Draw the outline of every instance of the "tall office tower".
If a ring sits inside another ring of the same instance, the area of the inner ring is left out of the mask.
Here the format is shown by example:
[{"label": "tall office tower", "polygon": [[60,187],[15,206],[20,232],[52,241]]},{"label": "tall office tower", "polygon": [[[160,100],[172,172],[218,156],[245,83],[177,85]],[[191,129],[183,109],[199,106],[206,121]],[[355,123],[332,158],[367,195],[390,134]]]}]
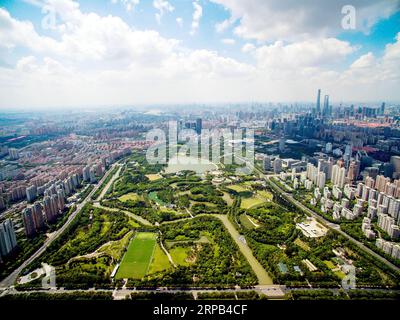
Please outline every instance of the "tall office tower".
[{"label": "tall office tower", "polygon": [[0,224],[0,256],[6,257],[17,245],[17,242],[14,227],[12,221],[13,220],[8,219],[1,223]]},{"label": "tall office tower", "polygon": [[22,215],[24,225],[25,229],[25,234],[29,237],[33,236],[36,232],[35,230],[35,226],[33,216],[33,211],[31,207],[28,207],[23,210]]},{"label": "tall office tower", "polygon": [[273,169],[275,174],[279,174],[282,170],[282,160],[278,158],[276,158],[273,162]]},{"label": "tall office tower", "polygon": [[196,132],[199,136],[201,134],[202,130],[202,120],[203,119],[200,118],[196,119]]},{"label": "tall office tower", "polygon": [[269,156],[264,156],[263,161],[263,167],[264,171],[268,171],[271,170],[271,160]]},{"label": "tall office tower", "polygon": [[26,194],[27,200],[30,204],[31,203],[36,199],[37,195],[37,187],[34,185],[29,186],[31,187],[26,188]]},{"label": "tall office tower", "polygon": [[321,94],[321,89],[318,89],[317,100],[316,106],[316,110],[317,114],[320,114],[321,110],[320,102]]},{"label": "tall office tower", "polygon": [[323,114],[324,116],[328,116],[329,114],[329,95],[325,95],[324,99]]},{"label": "tall office tower", "polygon": [[380,109],[380,115],[384,115],[385,113],[385,102],[383,102]]},{"label": "tall office tower", "polygon": [[42,205],[38,202],[37,202],[32,206],[33,218],[36,231],[42,230],[43,229],[45,225],[44,221]]}]

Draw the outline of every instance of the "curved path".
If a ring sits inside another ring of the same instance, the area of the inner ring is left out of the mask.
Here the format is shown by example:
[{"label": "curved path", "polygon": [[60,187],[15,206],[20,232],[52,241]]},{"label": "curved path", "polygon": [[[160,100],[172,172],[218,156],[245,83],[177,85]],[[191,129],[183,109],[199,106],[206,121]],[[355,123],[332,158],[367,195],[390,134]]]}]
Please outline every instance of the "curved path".
[{"label": "curved path", "polygon": [[152,223],[145,219],[126,210],[121,209],[117,208],[113,208],[104,206],[97,202],[96,201],[93,205],[93,206],[107,211],[116,212],[122,212],[132,218],[136,220],[144,225],[151,226],[153,226]]}]

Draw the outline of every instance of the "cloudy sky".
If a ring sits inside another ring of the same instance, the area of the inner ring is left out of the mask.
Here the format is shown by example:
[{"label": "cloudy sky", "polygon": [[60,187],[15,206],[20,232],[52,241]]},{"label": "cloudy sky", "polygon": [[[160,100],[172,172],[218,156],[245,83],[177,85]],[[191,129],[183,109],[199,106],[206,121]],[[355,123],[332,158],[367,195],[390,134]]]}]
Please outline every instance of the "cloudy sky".
[{"label": "cloudy sky", "polygon": [[[353,101],[366,102],[400,102],[400,0],[339,0],[335,1],[297,0],[88,0],[0,0],[0,108],[76,107],[117,105],[228,102],[275,102],[314,101],[317,89],[321,88],[324,94],[330,94],[333,103]],[[344,5],[352,5],[355,10],[347,9]]]}]

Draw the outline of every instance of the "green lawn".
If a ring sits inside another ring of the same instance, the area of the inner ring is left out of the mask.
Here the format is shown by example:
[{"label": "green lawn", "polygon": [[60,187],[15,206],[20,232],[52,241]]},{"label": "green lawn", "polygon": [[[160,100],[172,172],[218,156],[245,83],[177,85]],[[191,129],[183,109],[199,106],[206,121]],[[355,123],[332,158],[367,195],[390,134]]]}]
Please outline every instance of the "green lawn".
[{"label": "green lawn", "polygon": [[190,247],[175,247],[169,250],[169,251],[171,255],[172,259],[175,263],[175,264],[183,266],[187,266],[190,264],[187,260],[188,254],[190,253],[191,249]]},{"label": "green lawn", "polygon": [[138,200],[141,198],[135,193],[129,193],[127,194],[122,196],[118,198],[119,201],[124,202],[131,200],[134,201]]},{"label": "green lawn", "polygon": [[223,197],[222,197],[225,202],[226,202],[228,206],[231,206],[233,203],[234,199],[226,192],[224,192],[223,195]]},{"label": "green lawn", "polygon": [[147,273],[151,274],[157,272],[166,270],[171,268],[171,265],[165,253],[158,244],[157,244],[155,248],[153,257],[152,261],[150,265],[149,272]]},{"label": "green lawn", "polygon": [[254,207],[259,206],[263,204],[268,201],[266,199],[258,195],[257,195],[250,198],[242,198],[240,207],[243,209],[249,209]]},{"label": "green lawn", "polygon": [[235,185],[233,185],[227,186],[227,188],[235,191],[239,193],[242,192],[244,192],[249,191],[249,190],[241,185],[237,184]]},{"label": "green lawn", "polygon": [[335,269],[336,267],[333,263],[332,261],[328,260],[326,260],[322,261],[326,264],[329,269]]},{"label": "green lawn", "polygon": [[116,275],[116,279],[132,278],[133,279],[141,279],[147,274],[149,267],[154,251],[156,243],[156,234],[147,232],[139,232],[130,243],[126,252],[123,258],[120,266]]},{"label": "green lawn", "polygon": [[157,192],[155,191],[148,193],[148,195],[149,199],[153,201],[162,206],[168,205],[165,202],[158,198]]},{"label": "green lawn", "polygon": [[[306,251],[310,251],[310,248],[308,244],[303,241],[299,238],[297,238],[294,242],[294,244],[298,245],[300,247],[304,250]],[[324,262],[326,263],[325,260]]]},{"label": "green lawn", "polygon": [[272,201],[273,198],[273,194],[271,192],[263,190],[260,190],[256,192],[258,193],[258,194],[266,199],[266,200],[271,201]]},{"label": "green lawn", "polygon": [[[241,214],[239,218],[239,219],[241,223],[246,229],[250,229],[251,230],[257,228],[257,226],[252,223],[250,219],[251,219],[250,217],[245,214]],[[254,220],[253,218],[253,222],[256,224],[257,224]]]}]

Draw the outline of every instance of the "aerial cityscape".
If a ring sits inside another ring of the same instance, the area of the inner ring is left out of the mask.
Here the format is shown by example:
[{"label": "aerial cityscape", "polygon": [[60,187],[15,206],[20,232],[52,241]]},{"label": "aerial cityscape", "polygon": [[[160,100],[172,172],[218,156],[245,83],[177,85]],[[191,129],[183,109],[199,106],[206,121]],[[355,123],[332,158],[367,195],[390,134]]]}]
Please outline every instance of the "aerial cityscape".
[{"label": "aerial cityscape", "polygon": [[[0,1],[0,302],[23,300],[213,300],[340,300],[400,300],[400,64],[400,1],[334,1],[330,2],[234,0],[152,1],[120,1],[25,0]],[[174,311],[153,309],[163,315]]]}]

